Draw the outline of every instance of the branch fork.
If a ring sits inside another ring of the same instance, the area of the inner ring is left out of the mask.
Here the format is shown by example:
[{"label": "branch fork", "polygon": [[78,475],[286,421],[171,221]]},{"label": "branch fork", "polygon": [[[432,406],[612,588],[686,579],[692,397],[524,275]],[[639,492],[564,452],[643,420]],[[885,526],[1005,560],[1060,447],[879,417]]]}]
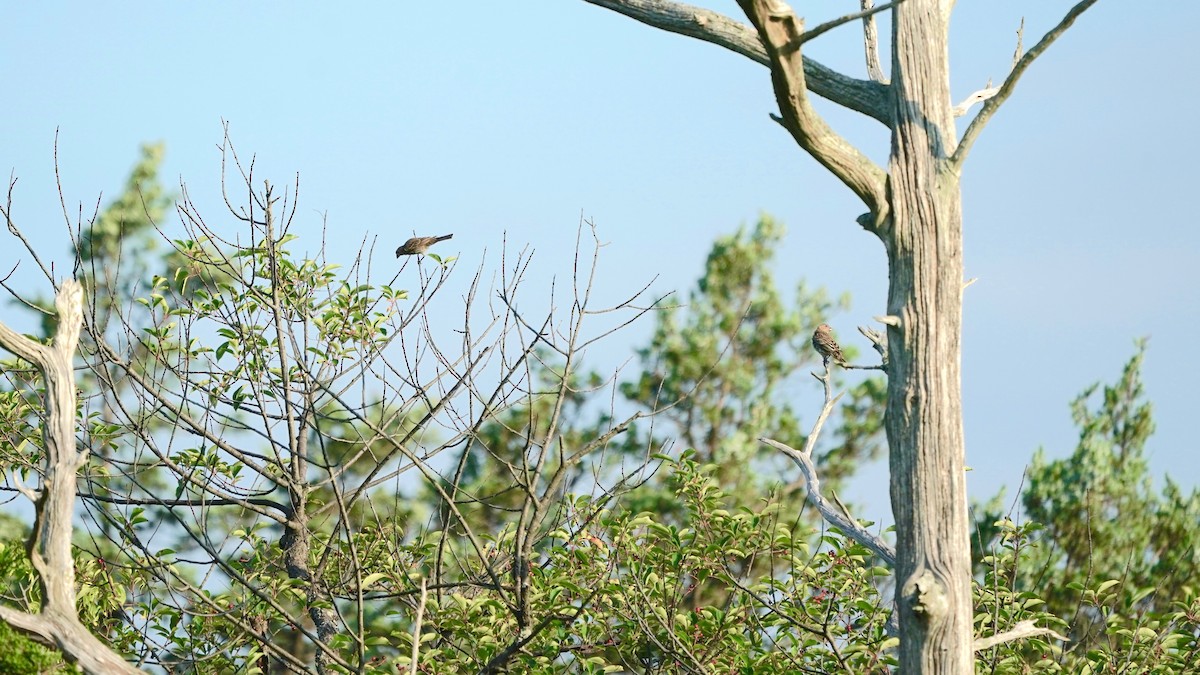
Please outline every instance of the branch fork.
[{"label": "branch fork", "polygon": [[870,532],[851,517],[844,505],[826,498],[822,493],[819,477],[812,457],[815,446],[825,422],[845,392],[833,396],[831,380],[831,366],[827,364],[824,376],[813,375],[824,384],[825,401],[802,450],[798,450],[784,443],[765,437],[758,439],[763,443],[781,451],[797,464],[807,484],[806,500],[815,507],[825,520],[840,530],[853,540],[869,549],[889,566],[894,566],[896,559],[895,549],[880,537]]}]

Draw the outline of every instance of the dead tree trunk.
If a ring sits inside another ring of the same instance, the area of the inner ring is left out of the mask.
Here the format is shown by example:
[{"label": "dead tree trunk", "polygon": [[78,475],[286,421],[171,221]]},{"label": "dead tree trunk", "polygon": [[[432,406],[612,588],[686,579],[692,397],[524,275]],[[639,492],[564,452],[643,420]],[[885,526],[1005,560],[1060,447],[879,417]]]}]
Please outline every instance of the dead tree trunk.
[{"label": "dead tree trunk", "polygon": [[82,321],[82,290],[74,280],[63,282],[56,300],[59,321],[53,344],[48,346],[24,337],[0,323],[0,345],[38,368],[45,381],[45,416],[43,424],[44,470],[40,491],[20,488],[36,505],[36,518],[29,544],[31,563],[38,576],[42,597],[41,612],[31,614],[0,606],[0,618],[42,643],[57,646],[68,660],[78,665],[87,673],[140,673],[89,632],[79,619],[77,614],[74,563],[71,552],[72,522],[77,482],[77,471],[87,462],[88,450],[75,448],[76,395],[73,363]]},{"label": "dead tree trunk", "polygon": [[[768,66],[781,114],[775,118],[803,148],[860,197],[868,209],[857,222],[883,242],[889,259],[888,330],[888,402],[885,423],[890,452],[891,496],[897,531],[896,603],[899,616],[901,670],[905,673],[972,673],[971,575],[965,483],[960,371],[963,274],[960,170],[971,145],[995,110],[1008,97],[1023,71],[1096,0],[1082,0],[1030,51],[1017,59],[1002,86],[973,93],[962,106],[952,107],[949,85],[948,32],[953,0],[901,0],[873,7],[873,0],[860,0],[863,11],[808,29],[783,0],[737,0],[754,28],[704,9],[665,0],[586,0],[653,26],[717,44]],[[810,104],[808,90],[886,124],[892,131],[890,160],[886,172],[832,130]],[[840,25],[863,19],[869,81],[849,78],[801,56],[803,43]],[[873,13],[892,10],[892,81],[885,82],[878,62]],[[958,142],[954,119],[979,101],[987,101]]]},{"label": "dead tree trunk", "polygon": [[956,142],[948,83],[949,67],[946,47],[949,2],[904,2],[893,14],[893,94],[894,128],[889,166],[891,219],[881,234],[888,251],[890,278],[888,301],[889,383],[885,425],[890,455],[890,492],[897,533],[896,599],[901,629],[901,671],[908,673],[972,673],[972,624],[969,528],[965,482],[960,372],[963,269],[961,192],[958,177],[948,162]]}]

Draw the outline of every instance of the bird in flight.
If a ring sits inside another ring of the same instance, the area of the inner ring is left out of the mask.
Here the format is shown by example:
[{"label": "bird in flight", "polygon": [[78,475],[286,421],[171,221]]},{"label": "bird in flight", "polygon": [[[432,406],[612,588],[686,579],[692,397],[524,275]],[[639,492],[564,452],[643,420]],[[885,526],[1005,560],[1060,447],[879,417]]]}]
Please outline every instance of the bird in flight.
[{"label": "bird in flight", "polygon": [[443,236],[433,237],[413,237],[407,240],[404,244],[397,248],[396,253],[397,258],[406,255],[413,255],[426,253],[430,246],[444,240],[450,239],[454,234],[448,234]]},{"label": "bird in flight", "polygon": [[826,366],[831,359],[844,368],[847,364],[845,360],[840,347],[834,338],[831,327],[826,324],[820,324],[814,332],[812,339],[812,343],[817,352],[822,356]]}]

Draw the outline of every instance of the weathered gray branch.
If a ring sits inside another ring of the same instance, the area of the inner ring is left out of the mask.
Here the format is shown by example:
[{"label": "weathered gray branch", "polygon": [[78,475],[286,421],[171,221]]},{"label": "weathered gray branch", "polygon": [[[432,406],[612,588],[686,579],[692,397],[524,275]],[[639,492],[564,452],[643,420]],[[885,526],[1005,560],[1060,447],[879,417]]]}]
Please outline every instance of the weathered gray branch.
[{"label": "weathered gray branch", "polygon": [[[868,74],[871,80],[886,85],[886,77],[883,71],[879,54],[877,25],[873,14],[863,17],[863,30],[865,57]],[[870,10],[874,5],[872,0],[860,0],[860,5],[863,10]]]},{"label": "weathered gray branch", "polygon": [[810,454],[769,438],[760,438],[760,441],[781,451],[794,461],[804,475],[807,486],[807,501],[814,506],[826,521],[836,527],[854,541],[869,549],[889,566],[893,566],[895,562],[895,552],[893,547],[881,538],[873,534],[848,517],[837,504],[824,497],[820,490],[820,481]]},{"label": "weathered gray branch", "polygon": [[787,4],[778,0],[737,0],[757,29],[766,48],[771,62],[772,80],[781,113],[781,120],[798,144],[860,197],[869,209],[870,217],[859,220],[865,228],[878,234],[890,211],[886,190],[887,176],[883,170],[845,139],[832,130],[814,108],[807,95],[807,86],[800,46],[805,32],[803,20],[796,16]]},{"label": "weathered gray branch", "polygon": [[[954,117],[960,117],[965,115],[973,105],[991,99],[1000,92],[1000,87],[993,87],[990,79],[984,88],[969,95],[961,102],[953,108]],[[1020,61],[1023,49],[1022,45],[1023,39],[1024,19],[1022,19],[1017,32],[1017,44],[1014,53],[1012,67],[1009,69],[1015,68]]]},{"label": "weathered gray branch", "polygon": [[1034,620],[1026,620],[1018,623],[1012,629],[984,638],[976,638],[973,644],[974,651],[979,651],[1020,639],[1042,635],[1048,635],[1064,642],[1068,639],[1051,629],[1037,626]]},{"label": "weathered gray branch", "polygon": [[872,346],[881,356],[883,368],[886,372],[888,360],[887,336],[886,331],[881,331],[864,326],[856,327],[862,335],[872,342]]},{"label": "weathered gray branch", "polygon": [[880,6],[864,7],[861,11],[853,13],[825,22],[805,31],[800,37],[795,46],[799,45],[814,39],[827,32],[852,21],[869,19],[877,13],[891,9],[897,4],[905,0],[895,0]]},{"label": "weathered gray branch", "polygon": [[[665,0],[584,0],[591,4],[611,10],[653,27],[715,44],[747,57],[759,64],[769,66],[770,59],[757,31],[752,27],[716,12],[687,4]],[[856,79],[846,76],[806,57],[803,61],[804,80],[813,93],[891,126],[886,86],[877,81]]]},{"label": "weathered gray branch", "polygon": [[41,642],[56,645],[69,661],[76,663],[87,673],[135,673],[139,672],[86,629],[77,616],[74,564],[71,553],[72,523],[78,471],[88,459],[88,451],[77,449],[75,436],[76,396],[73,363],[82,321],[82,289],[73,279],[63,283],[55,300],[60,321],[52,345],[42,345],[0,324],[0,346],[36,366],[45,380],[44,473],[36,505],[36,518],[29,545],[31,563],[37,573],[42,595],[41,612],[32,614],[0,606],[0,619]]},{"label": "weathered gray branch", "polygon": [[823,495],[818,474],[811,456],[824,424],[843,394],[832,396],[831,376],[827,362],[825,378],[817,377],[824,384],[825,402],[808,436],[803,450],[797,450],[784,443],[763,437],[759,441],[781,451],[794,461],[800,469],[807,485],[806,498],[818,511],[824,519],[855,541],[869,549],[889,566],[894,566],[896,557],[894,548],[881,538],[868,531],[851,518],[844,506],[832,502]]},{"label": "weathered gray branch", "polygon": [[984,88],[974,92],[966,97],[963,101],[954,106],[953,113],[955,117],[959,117],[963,116],[976,104],[990,99],[996,96],[1000,90],[998,87],[993,87],[989,85]]},{"label": "weathered gray branch", "polygon": [[1083,0],[1071,8],[1064,17],[1053,29],[1046,33],[1038,43],[1019,59],[996,93],[988,99],[980,111],[968,126],[950,160],[950,168],[956,175],[960,172],[967,155],[989,120],[1013,92],[1019,79],[1033,62],[1037,58],[1067,30],[1082,13],[1095,4],[1098,0]]}]

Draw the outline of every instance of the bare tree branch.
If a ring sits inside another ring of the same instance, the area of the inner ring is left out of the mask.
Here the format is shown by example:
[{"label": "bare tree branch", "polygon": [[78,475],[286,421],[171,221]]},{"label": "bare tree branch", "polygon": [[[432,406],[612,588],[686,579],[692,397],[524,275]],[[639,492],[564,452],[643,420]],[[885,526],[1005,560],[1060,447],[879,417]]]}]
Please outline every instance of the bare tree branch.
[{"label": "bare tree branch", "polygon": [[[755,29],[716,12],[687,4],[665,0],[584,0],[587,2],[619,13],[656,28],[712,43],[740,54],[760,64],[770,66],[770,59]],[[850,78],[811,59],[803,59],[804,77],[808,87],[817,95],[873,118],[887,126],[891,124],[886,87],[879,81]]]},{"label": "bare tree branch", "polygon": [[1048,635],[1064,642],[1069,640],[1052,629],[1036,626],[1035,620],[1029,619],[1020,622],[1010,629],[985,638],[976,638],[973,644],[973,649],[977,652],[1005,643],[1021,639],[1042,635]]},{"label": "bare tree branch", "polygon": [[880,354],[882,361],[882,369],[886,371],[887,367],[888,359],[887,335],[886,330],[881,331],[865,326],[856,327],[862,335],[872,342],[873,348]]},{"label": "bare tree branch", "polygon": [[813,107],[807,96],[807,86],[800,47],[804,33],[803,20],[795,15],[787,4],[776,0],[739,0],[739,4],[759,31],[771,61],[772,80],[781,113],[781,121],[800,146],[850,188],[868,207],[870,216],[859,221],[868,230],[880,235],[880,226],[887,220],[890,208],[886,190],[887,173],[845,139],[835,133]]},{"label": "bare tree branch", "polygon": [[[1000,87],[993,87],[990,78],[984,89],[979,90],[969,95],[952,109],[955,117],[960,117],[966,114],[974,104],[991,99],[1000,91]],[[1009,70],[1015,69],[1022,55],[1023,45],[1023,39],[1024,19],[1022,18],[1017,34],[1017,44],[1014,52],[1012,65]]]},{"label": "bare tree branch", "polygon": [[849,14],[823,23],[811,29],[805,31],[796,45],[802,44],[818,37],[826,32],[852,21],[869,18],[880,12],[889,10],[904,0],[895,0],[886,4],[874,7],[865,7],[859,12]]},{"label": "bare tree branch", "polygon": [[0,618],[19,630],[60,648],[68,660],[77,664],[87,673],[135,673],[139,672],[87,630],[78,618],[74,563],[71,553],[71,539],[78,470],[87,462],[88,449],[77,450],[75,437],[76,395],[73,361],[78,343],[82,318],[82,287],[73,280],[64,281],[56,298],[59,320],[52,346],[42,345],[0,324],[0,345],[38,368],[45,380],[45,416],[43,427],[45,461],[40,494],[36,504],[36,517],[29,545],[31,563],[37,573],[42,595],[42,607],[38,614],[30,614],[0,606]]},{"label": "bare tree branch", "polygon": [[959,117],[963,116],[977,103],[989,100],[1001,91],[999,87],[992,87],[989,82],[988,86],[969,95],[962,101],[954,106],[953,113],[955,117]]},{"label": "bare tree branch", "polygon": [[1020,78],[1033,62],[1070,27],[1081,14],[1095,4],[1098,0],[1082,0],[1070,9],[1064,17],[1053,29],[1046,33],[1038,43],[1019,59],[994,96],[989,99],[967,128],[949,161],[950,169],[954,174],[959,174],[971,148],[990,119],[1011,94]]},{"label": "bare tree branch", "polygon": [[760,441],[783,452],[797,464],[804,476],[807,486],[806,500],[815,507],[825,520],[855,541],[866,547],[890,566],[894,566],[896,559],[895,549],[884,540],[868,531],[851,518],[844,506],[832,502],[822,494],[819,477],[812,458],[812,454],[824,424],[842,394],[832,395],[830,366],[827,362],[824,378],[815,376],[824,383],[825,403],[807,439],[803,450],[797,450],[781,442],[763,437]]},{"label": "bare tree branch", "polygon": [[[883,84],[887,84],[880,60],[877,27],[874,14],[863,16],[864,49],[868,75],[871,80]],[[874,7],[873,0],[860,0],[860,6],[865,11]]]}]

